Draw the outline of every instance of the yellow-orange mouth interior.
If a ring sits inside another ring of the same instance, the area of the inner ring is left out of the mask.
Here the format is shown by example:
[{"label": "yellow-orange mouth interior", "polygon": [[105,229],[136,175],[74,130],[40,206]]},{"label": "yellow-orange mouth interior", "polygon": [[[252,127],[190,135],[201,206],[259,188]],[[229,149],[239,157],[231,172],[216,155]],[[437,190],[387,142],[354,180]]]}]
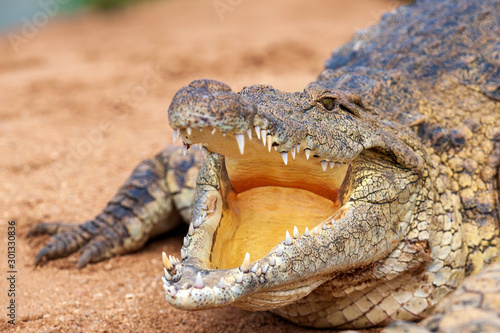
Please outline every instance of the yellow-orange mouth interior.
[{"label": "yellow-orange mouth interior", "polygon": [[[225,158],[225,167],[227,174],[224,202],[221,220],[213,239],[210,261],[210,269],[224,269],[238,267],[242,262],[246,252],[250,253],[251,262],[263,257],[277,244],[285,239],[287,229],[292,236],[295,225],[302,235],[306,227],[310,230],[330,218],[342,205],[339,195],[339,190],[343,184],[349,166],[345,164],[323,171],[318,161],[308,161],[304,158],[295,160],[288,165],[284,165],[279,154],[264,153],[268,154],[257,159],[254,155],[251,160],[243,158]],[[273,155],[278,157],[273,160]]]}]

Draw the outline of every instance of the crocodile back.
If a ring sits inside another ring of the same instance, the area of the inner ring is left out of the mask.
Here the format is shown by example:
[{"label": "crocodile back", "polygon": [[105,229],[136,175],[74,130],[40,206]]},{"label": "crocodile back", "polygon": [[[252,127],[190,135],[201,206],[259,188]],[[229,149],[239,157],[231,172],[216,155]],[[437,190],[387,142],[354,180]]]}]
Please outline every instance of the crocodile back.
[{"label": "crocodile back", "polygon": [[329,88],[343,89],[355,92],[362,96],[365,103],[376,111],[390,117],[397,113],[400,121],[410,123],[421,117],[416,112],[422,99],[441,99],[442,91],[456,100],[461,100],[457,85],[469,87],[495,101],[500,101],[500,2],[496,0],[473,1],[421,0],[409,6],[402,6],[384,15],[379,23],[368,29],[358,31],[350,42],[333,52],[332,57],[326,61],[325,70],[319,77],[316,84]]}]

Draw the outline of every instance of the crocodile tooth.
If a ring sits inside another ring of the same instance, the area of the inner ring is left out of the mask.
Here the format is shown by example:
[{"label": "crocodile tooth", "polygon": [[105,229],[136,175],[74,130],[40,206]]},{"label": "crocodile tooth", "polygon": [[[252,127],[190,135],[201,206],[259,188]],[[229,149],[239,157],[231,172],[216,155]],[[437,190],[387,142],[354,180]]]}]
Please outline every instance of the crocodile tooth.
[{"label": "crocodile tooth", "polygon": [[291,154],[293,159],[295,159],[296,151],[295,146],[293,149],[292,147]]},{"label": "crocodile tooth", "polygon": [[[341,166],[341,162],[337,162],[337,168],[340,168]],[[342,164],[345,164],[345,162],[342,162]]]},{"label": "crocodile tooth", "polygon": [[310,233],[308,227],[306,227],[304,232],[304,236],[310,236]]},{"label": "crocodile tooth", "polygon": [[216,131],[216,128],[213,128],[211,132],[212,136]]},{"label": "crocodile tooth", "polygon": [[250,254],[247,252],[245,255],[243,262],[240,267],[240,270],[244,272],[248,272],[249,268],[250,260]]},{"label": "crocodile tooth", "polygon": [[283,253],[283,252],[282,248],[278,248],[277,252],[276,253],[277,256],[281,256]]},{"label": "crocodile tooth", "polygon": [[194,233],[194,227],[193,223],[190,223],[188,231],[188,235],[192,236]]},{"label": "crocodile tooth", "polygon": [[167,288],[169,292],[170,297],[174,297],[177,293],[177,291],[175,287],[173,286],[171,286]]},{"label": "crocodile tooth", "polygon": [[298,230],[297,226],[294,226],[293,237],[296,238],[300,237],[300,234]]},{"label": "crocodile tooth", "polygon": [[298,154],[300,151],[300,144],[301,143],[297,144],[297,148],[296,149]]},{"label": "crocodile tooth", "polygon": [[198,217],[194,222],[194,226],[195,228],[199,227],[202,223],[203,221],[202,217]]},{"label": "crocodile tooth", "polygon": [[264,146],[266,145],[267,133],[268,132],[264,129],[262,129],[261,132],[261,138]]},{"label": "crocodile tooth", "polygon": [[250,127],[247,131],[247,134],[250,140],[252,140],[252,132]]},{"label": "crocodile tooth", "polygon": [[177,129],[173,129],[173,142],[174,144],[179,136],[179,130]]},{"label": "crocodile tooth", "polygon": [[187,127],[186,130],[188,135],[191,135],[192,131],[190,127]]},{"label": "crocodile tooth", "polygon": [[327,225],[325,224],[324,223],[322,229],[325,230],[327,229]]},{"label": "crocodile tooth", "polygon": [[307,161],[310,157],[310,154],[311,150],[306,148],[305,150],[304,148],[304,150],[306,157]]},{"label": "crocodile tooth", "polygon": [[226,133],[224,132],[222,134],[224,138],[226,135]]},{"label": "crocodile tooth", "polygon": [[332,170],[335,165],[335,162],[329,162],[329,165]]},{"label": "crocodile tooth", "polygon": [[185,247],[188,247],[190,243],[190,241],[188,237],[187,236],[183,238],[183,243]]},{"label": "crocodile tooth", "polygon": [[271,256],[270,259],[269,265],[272,266],[276,265],[275,264],[275,258]]},{"label": "crocodile tooth", "polygon": [[262,272],[261,268],[258,268],[255,273],[257,277],[261,277],[259,276],[263,273]]},{"label": "crocodile tooth", "polygon": [[172,278],[171,274],[169,273],[165,267],[164,268],[164,275],[166,279],[167,280],[171,280]]},{"label": "crocodile tooth", "polygon": [[220,289],[224,289],[225,287],[225,282],[223,277],[221,277],[220,281],[218,285],[218,286]]},{"label": "crocodile tooth", "polygon": [[331,224],[332,223],[333,224],[337,222],[332,218]]},{"label": "crocodile tooth", "polygon": [[241,283],[242,281],[243,276],[243,272],[240,272],[240,273],[237,278],[236,281],[236,283]]},{"label": "crocodile tooth", "polygon": [[169,255],[169,259],[172,263],[176,264],[174,263],[178,263],[180,262],[176,257]]},{"label": "crocodile tooth", "polygon": [[260,140],[261,138],[260,130],[260,126],[255,126],[254,129],[256,133],[258,139]]},{"label": "crocodile tooth", "polygon": [[195,284],[194,287],[200,289],[201,289],[205,287],[201,274],[201,272],[198,272],[196,278]]},{"label": "crocodile tooth", "polygon": [[272,142],[273,144],[271,135],[268,135],[266,136],[267,140],[267,144],[269,153],[271,150],[272,144]]},{"label": "crocodile tooth", "polygon": [[183,147],[183,156],[186,156],[187,155],[187,151],[188,151],[187,145],[184,144]]},{"label": "crocodile tooth", "polygon": [[292,241],[289,233],[287,229],[286,231],[286,235],[284,243],[286,245],[291,245],[292,243]]},{"label": "crocodile tooth", "polygon": [[164,277],[166,276],[162,276],[162,281],[164,285],[165,286],[169,286],[170,285],[166,278]]},{"label": "crocodile tooth", "polygon": [[262,274],[266,274],[267,271],[269,267],[269,264],[267,264],[263,267],[262,272]]},{"label": "crocodile tooth", "polygon": [[251,272],[255,273],[257,271],[258,267],[258,263],[256,263],[251,270]]},{"label": "crocodile tooth", "polygon": [[244,147],[245,143],[244,140],[245,142],[244,134],[235,134],[236,141],[237,141],[240,152],[243,156],[244,151]]},{"label": "crocodile tooth", "polygon": [[171,262],[167,257],[166,253],[164,252],[162,252],[162,260],[164,265],[167,270],[172,270],[173,268],[173,266]]},{"label": "crocodile tooth", "polygon": [[278,147],[276,146],[274,146],[274,150],[277,151]]},{"label": "crocodile tooth", "polygon": [[284,164],[287,165],[288,163],[288,152],[281,152],[281,154]]},{"label": "crocodile tooth", "polygon": [[205,160],[208,156],[209,152],[207,148],[206,147],[202,147],[201,150],[202,154]]},{"label": "crocodile tooth", "polygon": [[321,161],[321,164],[323,171],[326,171],[327,165],[328,167],[328,161]]},{"label": "crocodile tooth", "polygon": [[186,251],[184,247],[182,247],[181,250],[181,259],[185,259],[187,256],[187,255]]},{"label": "crocodile tooth", "polygon": [[312,234],[314,235],[319,234],[319,231],[316,225],[311,231],[311,235]]},{"label": "crocodile tooth", "polygon": [[164,266],[164,275],[166,279],[167,280],[171,280],[172,278],[172,277],[168,272],[166,268]]}]

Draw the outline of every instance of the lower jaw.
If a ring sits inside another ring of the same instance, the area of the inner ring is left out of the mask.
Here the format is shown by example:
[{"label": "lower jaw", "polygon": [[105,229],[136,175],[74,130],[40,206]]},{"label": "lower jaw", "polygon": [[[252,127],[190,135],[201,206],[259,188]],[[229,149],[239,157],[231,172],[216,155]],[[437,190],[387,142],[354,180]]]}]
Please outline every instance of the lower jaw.
[{"label": "lower jaw", "polygon": [[250,253],[251,260],[255,261],[266,255],[273,247],[284,239],[287,231],[292,235],[295,226],[302,235],[306,227],[310,230],[331,217],[341,206],[340,201],[335,202],[306,190],[273,186],[264,186],[253,188],[238,194],[233,191],[227,194],[226,201],[222,213],[222,217],[212,242],[212,249],[209,262],[212,269],[225,269],[237,267],[241,264],[246,252]]}]

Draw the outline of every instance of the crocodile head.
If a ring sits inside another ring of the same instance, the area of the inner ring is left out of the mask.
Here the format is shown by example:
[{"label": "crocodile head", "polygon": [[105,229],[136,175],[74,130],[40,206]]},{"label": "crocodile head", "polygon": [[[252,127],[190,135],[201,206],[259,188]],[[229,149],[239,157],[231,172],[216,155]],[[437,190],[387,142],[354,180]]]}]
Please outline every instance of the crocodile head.
[{"label": "crocodile head", "polygon": [[164,258],[165,269],[164,283],[167,302],[181,309],[203,309],[229,305],[251,310],[270,310],[282,307],[304,297],[327,280],[361,278],[374,263],[386,257],[405,239],[422,185],[424,161],[412,133],[368,111],[357,94],[311,86],[302,92],[287,93],[262,85],[247,87],[236,94],[225,84],[210,80],[198,80],[183,88],[176,94],[169,108],[169,120],[175,136],[179,135],[186,146],[201,144],[207,156],[198,176],[191,223],[181,252],[182,260]]}]

